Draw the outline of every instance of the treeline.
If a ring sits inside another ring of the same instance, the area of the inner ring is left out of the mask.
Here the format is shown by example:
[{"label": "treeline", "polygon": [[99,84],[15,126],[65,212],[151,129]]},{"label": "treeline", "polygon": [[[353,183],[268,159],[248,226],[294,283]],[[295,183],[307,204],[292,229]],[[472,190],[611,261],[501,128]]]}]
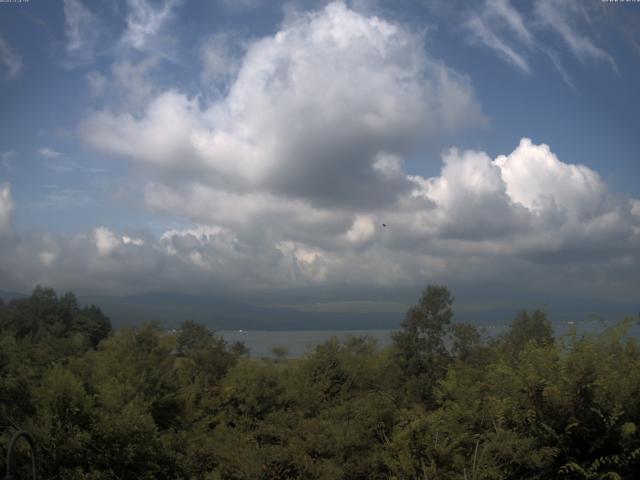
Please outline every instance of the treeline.
[{"label": "treeline", "polygon": [[58,298],[52,290],[38,287],[30,297],[0,304],[0,465],[3,469],[8,439],[17,427],[31,432],[39,448],[41,478],[50,479],[463,479],[640,479],[640,343],[628,334],[634,320],[628,319],[598,337],[572,334],[556,340],[544,312],[521,313],[502,336],[489,340],[473,325],[453,322],[453,297],[445,287],[430,286],[407,314],[390,347],[381,350],[368,338],[352,338],[342,343],[332,338],[301,359],[252,359],[242,344],[230,345],[203,326],[187,321],[177,333],[166,333],[155,323],[112,331],[108,319],[96,307],[80,308],[72,293]]}]

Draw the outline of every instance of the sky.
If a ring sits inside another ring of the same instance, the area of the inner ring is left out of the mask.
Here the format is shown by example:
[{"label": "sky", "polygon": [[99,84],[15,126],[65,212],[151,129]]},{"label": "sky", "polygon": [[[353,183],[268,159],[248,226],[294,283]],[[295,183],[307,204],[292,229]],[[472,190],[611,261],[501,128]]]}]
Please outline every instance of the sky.
[{"label": "sky", "polygon": [[545,297],[630,302],[640,294],[640,92],[640,3],[566,0],[396,1],[356,0],[349,2],[238,0],[31,0],[0,5],[0,290],[28,291],[37,284],[80,293],[108,295],[168,291],[208,295],[250,296],[267,303],[307,298],[317,302],[393,301],[413,294],[429,284],[444,284],[469,299],[496,304]]}]

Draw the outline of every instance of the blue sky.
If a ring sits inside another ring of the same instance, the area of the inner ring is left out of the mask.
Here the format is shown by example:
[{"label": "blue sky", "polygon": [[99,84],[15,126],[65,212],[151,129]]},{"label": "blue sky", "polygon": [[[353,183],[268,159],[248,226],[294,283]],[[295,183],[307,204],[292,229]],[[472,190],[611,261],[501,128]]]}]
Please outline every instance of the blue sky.
[{"label": "blue sky", "polygon": [[640,3],[483,0],[474,2],[351,1],[347,2],[194,0],[32,1],[0,4],[0,200],[0,289],[27,290],[37,283],[94,293],[116,294],[132,291],[175,290],[209,294],[222,290],[271,292],[319,288],[353,292],[354,299],[370,291],[414,289],[435,281],[468,290],[529,291],[580,297],[596,290],[601,297],[627,300],[637,297],[640,243],[640,182],[639,153]]}]

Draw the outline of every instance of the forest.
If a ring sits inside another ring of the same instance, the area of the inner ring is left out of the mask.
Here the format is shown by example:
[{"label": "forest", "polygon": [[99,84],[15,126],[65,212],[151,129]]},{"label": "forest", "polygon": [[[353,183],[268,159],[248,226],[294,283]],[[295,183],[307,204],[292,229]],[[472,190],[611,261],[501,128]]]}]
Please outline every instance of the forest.
[{"label": "forest", "polygon": [[[454,320],[454,297],[445,286],[430,285],[407,313],[390,346],[383,349],[365,337],[326,341],[298,359],[288,359],[283,351],[275,358],[253,358],[243,344],[231,344],[205,326],[186,320],[177,331],[166,331],[157,323],[115,330],[99,308],[81,306],[71,292],[59,297],[52,289],[37,287],[30,296],[0,304],[0,475],[4,475],[7,442],[18,428],[30,432],[37,446],[40,479],[94,480],[111,479],[461,479],[640,479],[640,342],[630,333],[638,318],[627,317],[597,336],[573,332],[556,339],[545,311],[521,312],[501,336],[489,337],[475,326]],[[27,467],[30,461],[27,448],[18,450],[18,464]]]}]

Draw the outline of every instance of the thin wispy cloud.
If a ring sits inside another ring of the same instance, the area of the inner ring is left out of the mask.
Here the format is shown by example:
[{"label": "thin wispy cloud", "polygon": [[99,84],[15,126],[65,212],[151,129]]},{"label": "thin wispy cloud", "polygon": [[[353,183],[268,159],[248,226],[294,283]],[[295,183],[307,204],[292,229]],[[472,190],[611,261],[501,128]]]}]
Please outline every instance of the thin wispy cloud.
[{"label": "thin wispy cloud", "polygon": [[97,71],[91,71],[84,76],[88,84],[90,91],[92,95],[98,97],[104,94],[108,87],[108,79],[104,75]]},{"label": "thin wispy cloud", "polygon": [[491,50],[499,57],[525,74],[531,74],[531,67],[525,56],[525,52],[531,50],[534,45],[534,36],[527,27],[521,14],[510,4],[509,0],[485,0],[479,10],[467,13],[462,25],[467,32],[471,43],[483,46]]},{"label": "thin wispy cloud", "polygon": [[462,25],[471,43],[488,48],[505,61],[524,73],[530,74],[533,70],[531,66],[536,52],[543,53],[551,62],[567,85],[574,89],[576,88],[557,48],[553,46],[548,37],[549,29],[557,34],[570,53],[583,63],[594,62],[607,62],[617,71],[615,60],[609,53],[594,44],[587,34],[580,30],[579,23],[589,24],[589,18],[583,6],[574,1],[541,0],[535,4],[528,19],[507,0],[484,0],[479,9],[470,9],[463,17]]},{"label": "thin wispy cloud", "polygon": [[77,189],[67,188],[59,189],[55,188],[53,189],[49,189],[44,200],[35,203],[35,207],[49,209],[67,209],[90,205],[92,202],[90,194],[85,191]]},{"label": "thin wispy cloud", "polygon": [[576,58],[582,63],[601,62],[608,63],[616,72],[618,68],[614,59],[608,52],[594,44],[588,35],[580,31],[576,25],[577,21],[580,17],[584,18],[584,12],[580,4],[572,0],[559,1],[555,0],[541,0],[535,3],[534,10],[537,18],[541,25],[555,32],[562,40]]},{"label": "thin wispy cloud", "polygon": [[217,0],[227,8],[234,10],[243,9],[253,9],[261,6],[266,2],[263,0]]},{"label": "thin wispy cloud", "polygon": [[241,59],[236,56],[233,51],[232,45],[238,42],[237,36],[229,33],[217,33],[210,36],[203,41],[200,47],[200,58],[202,66],[201,79],[204,85],[216,85],[226,82],[236,74],[240,66]]},{"label": "thin wispy cloud", "polygon": [[115,96],[119,98],[124,109],[137,110],[142,108],[157,92],[157,87],[153,81],[153,75],[155,70],[161,62],[160,57],[152,54],[145,56],[142,60],[136,61],[124,59],[118,59],[111,65],[109,86],[113,87]]},{"label": "thin wispy cloud", "polygon": [[6,40],[0,35],[0,63],[2,63],[6,69],[6,74],[9,79],[16,77],[22,67],[22,57],[18,54],[11,48]]},{"label": "thin wispy cloud", "polygon": [[95,198],[86,190],[75,188],[63,188],[54,184],[45,184],[41,192],[42,197],[27,203],[26,206],[29,208],[47,210],[61,210],[72,209],[80,207],[84,207],[95,204]]},{"label": "thin wispy cloud", "polygon": [[11,229],[11,217],[14,205],[11,193],[11,186],[7,183],[2,183],[0,186],[0,236],[9,233]]},{"label": "thin wispy cloud", "polygon": [[102,28],[98,17],[86,6],[79,0],[64,0],[66,51],[67,57],[64,63],[69,67],[90,63],[94,60],[95,54],[95,50]]},{"label": "thin wispy cloud", "polygon": [[7,150],[9,151],[0,152],[0,163],[4,169],[8,171],[13,170],[14,166],[13,165],[13,161],[17,158],[17,153],[13,150]]},{"label": "thin wispy cloud", "polygon": [[471,16],[464,22],[464,27],[471,33],[473,40],[478,42],[494,51],[500,58],[513,65],[526,74],[532,73],[530,67],[524,56],[519,53],[497,34],[488,23],[488,20],[481,17]]},{"label": "thin wispy cloud", "polygon": [[147,0],[127,0],[128,12],[126,19],[127,27],[120,40],[124,46],[141,51],[152,51],[163,56],[173,56],[173,39],[166,33],[167,22],[172,19],[174,9],[180,4],[180,0],[164,0],[160,5],[155,5]]},{"label": "thin wispy cloud", "polygon": [[549,48],[541,47],[540,46],[540,50],[546,54],[558,72],[565,83],[566,84],[573,89],[576,90],[575,85],[568,71],[562,62],[559,54],[554,50]]},{"label": "thin wispy cloud", "polygon": [[522,16],[511,4],[508,0],[487,0],[483,6],[481,16],[494,21],[498,24],[502,24],[507,29],[512,31],[522,43],[531,48],[534,43],[534,39],[533,35],[528,29]]},{"label": "thin wispy cloud", "polygon": [[43,157],[48,159],[61,157],[62,155],[61,153],[49,147],[43,147],[38,150],[39,154]]},{"label": "thin wispy cloud", "polygon": [[71,172],[98,173],[104,172],[104,169],[84,165],[72,160],[60,152],[49,147],[43,147],[38,150],[40,156],[45,159],[45,167],[54,171],[66,173]]}]

